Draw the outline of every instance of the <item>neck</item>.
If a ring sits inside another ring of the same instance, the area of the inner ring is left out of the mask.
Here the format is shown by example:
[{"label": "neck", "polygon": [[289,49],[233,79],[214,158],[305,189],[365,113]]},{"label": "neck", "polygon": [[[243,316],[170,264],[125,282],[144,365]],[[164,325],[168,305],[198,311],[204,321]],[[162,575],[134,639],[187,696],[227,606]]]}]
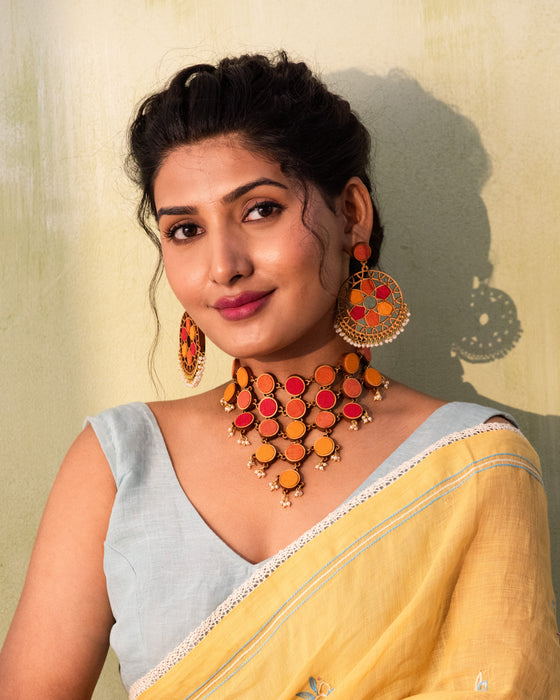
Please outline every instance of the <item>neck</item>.
[{"label": "neck", "polygon": [[274,374],[279,381],[284,382],[291,374],[297,374],[303,376],[312,376],[318,365],[325,364],[336,365],[344,353],[360,351],[347,343],[339,336],[335,336],[326,343],[316,348],[302,349],[298,352],[288,353],[285,350],[262,357],[239,357],[241,364],[249,367],[255,376],[267,371]]}]

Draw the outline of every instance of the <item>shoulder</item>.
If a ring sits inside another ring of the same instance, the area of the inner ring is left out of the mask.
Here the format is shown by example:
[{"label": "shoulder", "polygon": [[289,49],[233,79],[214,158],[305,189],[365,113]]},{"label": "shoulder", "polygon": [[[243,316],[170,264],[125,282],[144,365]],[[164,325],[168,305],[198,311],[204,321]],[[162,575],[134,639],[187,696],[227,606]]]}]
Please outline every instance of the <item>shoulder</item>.
[{"label": "shoulder", "polygon": [[155,418],[163,433],[166,434],[166,428],[173,428],[180,424],[190,430],[202,430],[202,434],[206,433],[212,424],[212,420],[224,413],[220,405],[220,400],[223,395],[224,386],[220,386],[208,391],[180,399],[150,402],[146,405],[148,409]]},{"label": "shoulder", "polygon": [[514,417],[494,407],[470,402],[456,401],[446,401],[418,391],[408,386],[392,381],[390,389],[387,393],[387,402],[391,411],[407,419],[418,419],[430,417],[441,424],[442,429],[449,428],[449,432],[464,429],[488,422],[508,424],[518,427]]}]

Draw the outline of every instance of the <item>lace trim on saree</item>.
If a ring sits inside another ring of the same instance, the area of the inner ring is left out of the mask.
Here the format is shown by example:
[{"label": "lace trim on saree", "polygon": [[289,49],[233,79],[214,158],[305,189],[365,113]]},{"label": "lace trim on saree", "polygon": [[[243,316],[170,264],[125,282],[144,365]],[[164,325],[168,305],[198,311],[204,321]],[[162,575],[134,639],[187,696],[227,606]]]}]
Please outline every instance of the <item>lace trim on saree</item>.
[{"label": "lace trim on saree", "polygon": [[134,700],[167,673],[176,664],[202,641],[215,626],[231,611],[262,583],[283,563],[306,544],[363,502],[382,491],[416,466],[432,453],[457,441],[483,433],[498,430],[508,430],[518,434],[522,434],[519,430],[509,423],[494,422],[481,424],[472,428],[450,434],[434,443],[411,459],[403,463],[383,477],[380,478],[350,500],[346,501],[289,545],[281,550],[258,569],[240,586],[231,593],[228,598],[179,645],[153,669],[131,686],[129,700]]}]

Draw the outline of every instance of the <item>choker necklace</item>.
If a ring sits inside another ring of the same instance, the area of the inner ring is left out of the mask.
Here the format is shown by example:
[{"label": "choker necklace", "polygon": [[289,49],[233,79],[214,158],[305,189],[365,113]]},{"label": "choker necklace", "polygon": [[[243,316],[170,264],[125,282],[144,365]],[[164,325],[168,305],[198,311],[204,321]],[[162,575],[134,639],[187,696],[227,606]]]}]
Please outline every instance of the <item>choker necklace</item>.
[{"label": "choker necklace", "polygon": [[[282,490],[281,505],[285,508],[292,505],[289,496],[291,491],[296,498],[302,496],[304,483],[299,469],[312,454],[320,459],[314,467],[322,472],[327,465],[327,460],[340,461],[339,451],[341,447],[330,435],[340,419],[346,419],[351,431],[358,430],[359,422],[369,423],[372,419],[358,400],[367,391],[372,392],[374,400],[382,400],[381,388],[389,387],[389,381],[376,370],[368,365],[368,358],[352,351],[344,355],[337,366],[325,364],[318,366],[310,379],[294,374],[281,384],[273,374],[266,372],[254,377],[249,368],[235,360],[233,368],[233,381],[227,385],[220,403],[227,413],[237,408],[240,412],[233,421],[229,430],[230,438],[239,432],[238,444],[250,445],[247,433],[256,428],[262,442],[252,455],[246,466],[262,479],[271,465],[278,460],[288,464],[269,484],[271,491]],[[315,430],[321,435],[306,440]],[[279,391],[286,395],[285,403],[279,396]],[[281,438],[286,444],[281,447],[279,443]]]}]

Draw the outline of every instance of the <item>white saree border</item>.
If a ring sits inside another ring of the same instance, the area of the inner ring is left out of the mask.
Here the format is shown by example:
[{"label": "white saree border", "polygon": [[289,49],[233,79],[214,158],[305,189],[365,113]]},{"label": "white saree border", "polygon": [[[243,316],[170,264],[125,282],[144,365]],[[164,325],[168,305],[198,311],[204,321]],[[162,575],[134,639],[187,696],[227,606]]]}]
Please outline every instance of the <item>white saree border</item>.
[{"label": "white saree border", "polygon": [[[351,499],[345,502],[288,546],[281,550],[258,569],[240,586],[205,620],[182,642],[153,669],[131,686],[128,700],[136,700],[144,692],[158,681],[200,643],[221,620],[254,591],[275,571],[296,552],[352,510],[382,491],[418,465],[431,454],[446,446],[481,433],[506,430],[521,435],[520,431],[512,425],[503,423],[483,423],[473,428],[449,434],[431,445],[413,458],[400,465],[386,475],[381,477]],[[536,470],[533,474],[542,482],[540,475]]]}]

